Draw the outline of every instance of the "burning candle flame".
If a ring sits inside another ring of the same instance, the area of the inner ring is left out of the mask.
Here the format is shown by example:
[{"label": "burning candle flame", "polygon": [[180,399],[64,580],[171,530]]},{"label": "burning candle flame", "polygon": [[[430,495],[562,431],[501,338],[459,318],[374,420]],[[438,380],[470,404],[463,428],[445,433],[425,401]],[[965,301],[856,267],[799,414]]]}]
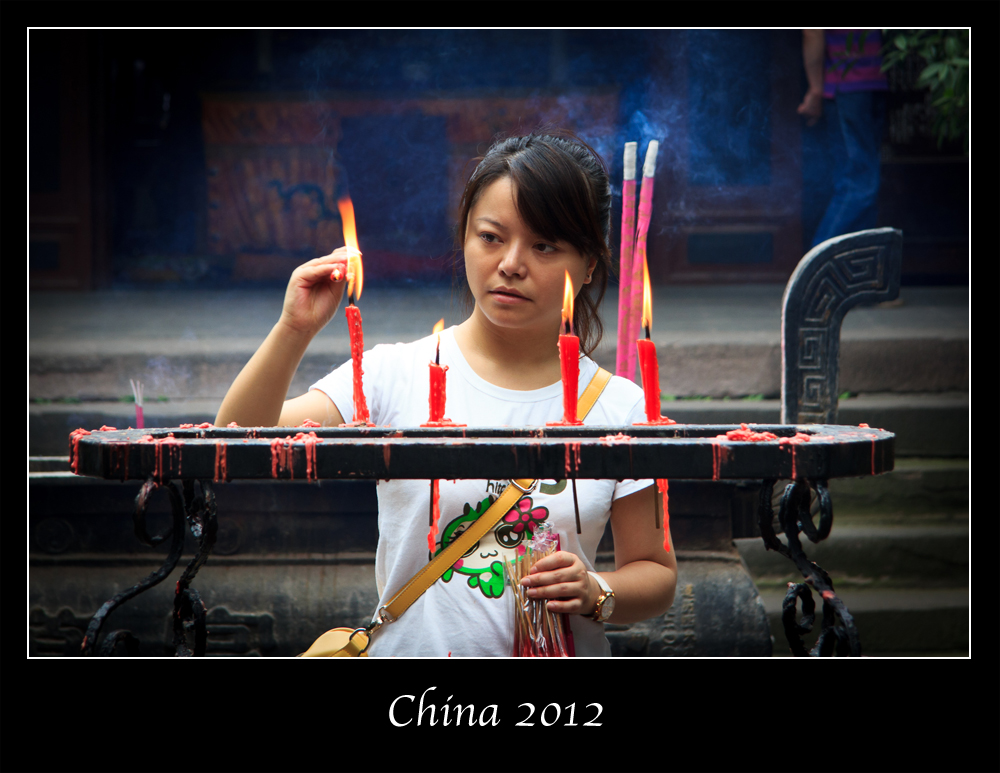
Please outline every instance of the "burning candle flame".
[{"label": "burning candle flame", "polygon": [[651,290],[648,268],[645,258],[643,259],[643,298],[641,323],[646,333],[646,337],[649,338],[649,333],[651,326],[652,313]]},{"label": "burning candle flame", "polygon": [[433,328],[432,333],[437,336],[435,360],[435,364],[440,364],[440,333],[443,331],[444,323],[443,317]]},{"label": "burning candle flame", "polygon": [[338,208],[340,212],[343,227],[345,244],[351,252],[348,258],[348,295],[359,299],[362,293],[363,281],[363,268],[357,238],[354,210],[351,198],[346,195],[338,199]]},{"label": "burning candle flame", "polygon": [[568,329],[572,334],[572,324],[574,309],[574,295],[572,282],[568,270],[565,273],[564,297],[562,311],[562,322],[564,329]]}]

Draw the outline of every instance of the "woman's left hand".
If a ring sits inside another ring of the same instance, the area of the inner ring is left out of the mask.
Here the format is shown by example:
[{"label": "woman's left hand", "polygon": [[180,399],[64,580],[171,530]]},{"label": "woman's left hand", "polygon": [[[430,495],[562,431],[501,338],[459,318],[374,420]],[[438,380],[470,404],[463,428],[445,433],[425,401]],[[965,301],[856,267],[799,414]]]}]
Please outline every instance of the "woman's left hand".
[{"label": "woman's left hand", "polygon": [[590,614],[594,611],[599,593],[599,586],[590,576],[584,564],[576,554],[565,551],[558,551],[538,561],[520,584],[528,588],[527,592],[528,598],[547,599],[547,607],[552,613],[575,614]]}]

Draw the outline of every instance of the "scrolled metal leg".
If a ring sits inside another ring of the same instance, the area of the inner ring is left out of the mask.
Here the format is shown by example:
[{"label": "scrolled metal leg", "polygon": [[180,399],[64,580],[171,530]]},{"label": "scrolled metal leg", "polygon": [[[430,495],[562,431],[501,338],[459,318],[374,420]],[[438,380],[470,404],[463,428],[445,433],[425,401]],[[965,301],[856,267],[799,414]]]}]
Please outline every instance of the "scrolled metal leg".
[{"label": "scrolled metal leg", "polygon": [[[163,485],[170,499],[172,514],[172,525],[167,533],[153,537],[148,536],[145,521],[145,514],[150,496],[161,485],[151,478],[142,485],[137,497],[133,517],[135,534],[145,545],[155,545],[170,537],[171,541],[169,554],[162,566],[131,588],[118,594],[103,604],[91,620],[81,645],[82,654],[88,656],[93,655],[99,634],[106,618],[122,604],[159,583],[171,573],[181,557],[185,535],[184,524],[184,508],[180,496],[174,487],[168,483]],[[101,656],[112,655],[117,643],[125,642],[127,654],[138,654],[138,642],[130,632],[118,630],[109,635],[100,652]]]},{"label": "scrolled metal leg", "polygon": [[[832,527],[832,503],[824,480],[812,481],[820,503],[820,524],[818,528],[813,524],[810,513],[810,482],[802,478],[789,484],[782,495],[779,513],[779,521],[786,536],[787,547],[779,541],[772,527],[773,513],[770,501],[775,480],[765,480],[761,492],[758,510],[758,523],[766,548],[778,552],[792,560],[805,578],[805,583],[790,583],[782,608],[783,627],[793,654],[797,656],[828,656],[833,654],[861,656],[860,641],[853,618],[835,592],[829,575],[820,567],[806,557],[798,536],[801,529],[813,543],[817,543],[828,536]],[[815,617],[815,605],[812,598],[812,589],[816,589],[823,599],[823,621],[819,639],[811,651],[807,652],[800,637],[811,630]],[[795,622],[796,601],[802,599],[803,618],[800,624]]]},{"label": "scrolled metal leg", "polygon": [[[808,655],[800,637],[810,632],[815,621],[815,605],[810,589],[804,584],[789,583],[789,589],[782,603],[782,622],[791,651],[796,656],[804,656]],[[800,623],[796,623],[795,617],[796,609],[796,603],[798,598],[802,598],[802,617]]]},{"label": "scrolled metal leg", "polygon": [[[819,503],[820,524],[818,529],[813,523],[808,500],[806,496],[806,508],[800,510],[799,525],[810,541],[816,544],[828,537],[832,527],[833,515],[832,504],[826,482],[822,480],[816,480],[811,482],[817,495]],[[805,489],[808,493],[808,483]]]},{"label": "scrolled metal leg", "polygon": [[[184,501],[188,524],[192,533],[199,541],[199,548],[194,558],[189,562],[177,584],[174,601],[173,622],[175,654],[179,656],[205,656],[207,641],[206,610],[198,592],[190,586],[195,574],[206,561],[215,543],[217,531],[217,510],[214,491],[209,481],[199,481],[201,495],[195,496],[193,480],[184,481]],[[193,633],[194,647],[189,646],[189,637]]]}]

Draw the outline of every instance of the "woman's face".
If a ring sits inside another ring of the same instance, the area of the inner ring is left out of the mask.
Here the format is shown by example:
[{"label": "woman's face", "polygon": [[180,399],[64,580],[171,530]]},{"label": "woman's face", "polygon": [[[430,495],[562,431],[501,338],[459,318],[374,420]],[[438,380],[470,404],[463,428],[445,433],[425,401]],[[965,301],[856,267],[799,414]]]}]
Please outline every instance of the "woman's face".
[{"label": "woman's face", "polygon": [[532,232],[522,220],[515,205],[515,190],[509,178],[501,178],[489,185],[471,210],[466,227],[464,250],[467,278],[479,312],[491,323],[499,327],[558,333],[561,321],[565,276],[567,270],[577,294],[598,261],[594,258],[588,261],[568,242],[547,240]]}]

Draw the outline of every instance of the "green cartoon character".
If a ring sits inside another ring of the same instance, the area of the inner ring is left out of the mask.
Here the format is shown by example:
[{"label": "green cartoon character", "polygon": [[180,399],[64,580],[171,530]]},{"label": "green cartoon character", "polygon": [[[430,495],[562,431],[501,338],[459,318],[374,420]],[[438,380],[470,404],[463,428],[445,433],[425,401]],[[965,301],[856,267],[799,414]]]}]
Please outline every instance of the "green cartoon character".
[{"label": "green cartoon character", "polygon": [[[456,572],[468,577],[467,583],[470,588],[477,588],[488,598],[498,598],[503,594],[504,584],[503,561],[514,559],[525,551],[523,543],[530,539],[536,527],[548,518],[548,510],[544,507],[532,507],[532,497],[525,496],[507,513],[498,525],[475,544],[443,574],[441,580],[449,583]],[[462,515],[448,523],[441,533],[441,542],[436,553],[439,553],[454,541],[491,506],[497,497],[490,495],[473,508],[466,502]]]}]

